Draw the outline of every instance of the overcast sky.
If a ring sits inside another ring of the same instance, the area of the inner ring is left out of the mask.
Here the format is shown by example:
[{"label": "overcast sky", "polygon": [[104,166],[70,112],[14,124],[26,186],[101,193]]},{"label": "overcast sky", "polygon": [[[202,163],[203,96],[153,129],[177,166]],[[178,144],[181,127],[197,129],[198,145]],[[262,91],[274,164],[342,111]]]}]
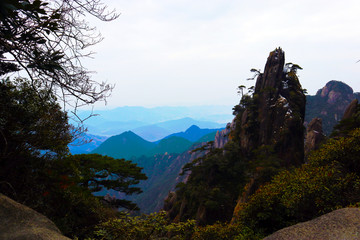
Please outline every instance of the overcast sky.
[{"label": "overcast sky", "polygon": [[[286,61],[298,64],[304,69],[298,72],[302,86],[308,90],[309,94],[314,94],[330,80],[339,80],[348,84],[356,91],[360,91],[360,62],[356,63],[360,58],[360,0],[270,0],[133,0],[102,0],[111,8],[115,8],[121,15],[116,21],[104,23],[94,22],[103,36],[104,40],[92,49],[97,52],[94,59],[85,62],[88,68],[97,72],[94,78],[99,81],[103,80],[116,85],[112,95],[108,100],[107,108],[127,105],[152,107],[157,106],[224,105],[236,105],[239,100],[236,89],[239,85],[255,85],[245,80],[253,75],[248,70],[255,68],[263,70],[269,52],[280,46],[285,52]],[[104,102],[97,107],[104,108]]]}]

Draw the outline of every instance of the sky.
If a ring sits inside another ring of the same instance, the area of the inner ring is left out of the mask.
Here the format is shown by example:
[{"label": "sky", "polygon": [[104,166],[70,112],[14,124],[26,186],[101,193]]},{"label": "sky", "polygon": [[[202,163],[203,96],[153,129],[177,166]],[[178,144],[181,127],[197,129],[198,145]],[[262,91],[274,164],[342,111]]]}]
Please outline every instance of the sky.
[{"label": "sky", "polygon": [[96,52],[93,59],[84,60],[85,67],[97,72],[93,79],[116,85],[106,105],[102,103],[96,105],[97,109],[124,106],[143,106],[148,107],[163,106],[236,105],[240,98],[236,89],[239,85],[252,86],[255,82],[245,80],[252,76],[250,69],[255,68],[263,71],[269,52],[280,46],[285,52],[285,61],[295,63],[304,69],[298,73],[302,87],[307,89],[312,96],[330,80],[344,81],[356,91],[360,91],[360,51],[360,0],[303,0],[299,1],[287,0],[161,0],[102,0],[110,9],[114,8],[122,15],[113,22],[101,22],[89,18],[90,25],[96,26],[105,39],[91,49]]}]

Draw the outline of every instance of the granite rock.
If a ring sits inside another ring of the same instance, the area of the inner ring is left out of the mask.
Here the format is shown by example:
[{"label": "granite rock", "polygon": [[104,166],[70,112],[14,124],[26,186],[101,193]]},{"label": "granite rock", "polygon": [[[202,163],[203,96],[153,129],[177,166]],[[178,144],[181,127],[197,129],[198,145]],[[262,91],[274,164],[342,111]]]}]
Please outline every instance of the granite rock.
[{"label": "granite rock", "polygon": [[360,239],[360,208],[345,208],[343,209],[339,209],[309,221],[297,224],[280,230],[263,239],[265,240],[295,240],[293,239],[302,240],[351,240]]},{"label": "granite rock", "polygon": [[0,239],[13,240],[68,240],[70,239],[62,235],[60,231],[55,224],[43,215],[35,211],[28,207],[16,202],[2,194],[0,194]]}]

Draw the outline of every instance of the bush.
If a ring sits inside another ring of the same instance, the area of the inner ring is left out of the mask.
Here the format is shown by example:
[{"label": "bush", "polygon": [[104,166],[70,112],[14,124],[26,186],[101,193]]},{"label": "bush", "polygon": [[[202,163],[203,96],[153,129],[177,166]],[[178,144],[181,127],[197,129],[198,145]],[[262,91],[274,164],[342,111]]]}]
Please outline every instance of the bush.
[{"label": "bush", "polygon": [[317,151],[310,156],[308,164],[304,164],[302,167],[291,170],[286,170],[275,176],[271,182],[259,188],[257,192],[251,197],[249,201],[238,206],[236,213],[237,221],[258,232],[269,234],[277,230],[299,222],[306,221],[339,208],[345,207],[360,201],[360,178],[359,174],[360,164],[360,129],[356,129],[346,138],[342,137],[330,140]]},{"label": "bush", "polygon": [[134,217],[129,216],[129,214],[123,214],[120,218],[112,219],[97,226],[97,229],[94,234],[98,238],[105,240],[126,240],[130,239],[134,240],[153,239],[174,239],[181,240],[190,239],[195,227],[195,220],[189,220],[185,222],[168,224],[166,217],[166,212],[162,211],[162,212]]},{"label": "bush", "polygon": [[245,240],[250,240],[261,239],[261,236],[255,234],[252,230],[247,227],[238,224],[234,224],[222,223],[219,222],[212,225],[208,225],[204,227],[197,227],[194,234],[191,239],[194,240]]},{"label": "bush", "polygon": [[95,239],[110,240],[142,240],[146,239],[157,240],[228,240],[262,239],[260,235],[255,235],[253,231],[247,227],[242,226],[237,224],[217,223],[203,227],[199,227],[195,225],[195,220],[187,220],[186,222],[172,223],[168,223],[166,216],[166,212],[162,211],[162,212],[134,217],[124,214],[120,217],[116,219],[112,219],[97,226],[97,229],[94,234]]}]

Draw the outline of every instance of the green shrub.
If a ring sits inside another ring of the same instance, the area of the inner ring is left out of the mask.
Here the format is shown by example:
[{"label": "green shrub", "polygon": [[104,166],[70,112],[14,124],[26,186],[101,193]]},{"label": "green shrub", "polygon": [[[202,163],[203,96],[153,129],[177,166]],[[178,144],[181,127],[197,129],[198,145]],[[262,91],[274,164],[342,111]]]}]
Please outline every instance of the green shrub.
[{"label": "green shrub", "polygon": [[234,224],[222,223],[219,222],[212,225],[208,225],[203,227],[197,227],[194,234],[191,239],[194,240],[246,240],[244,239],[250,240],[261,239],[261,236],[257,236],[252,230],[247,227],[238,224]]},{"label": "green shrub", "polygon": [[257,235],[250,229],[248,227],[237,224],[220,223],[220,222],[214,224],[201,227],[195,225],[195,220],[187,220],[186,222],[172,223],[168,223],[166,216],[166,212],[162,211],[162,212],[134,217],[124,214],[120,217],[115,219],[112,219],[97,226],[97,229],[94,234],[94,239],[111,240],[142,240],[146,239],[153,240],[229,240],[242,240],[261,239],[261,236]]},{"label": "green shrub", "polygon": [[330,140],[317,151],[312,154],[309,159],[309,163],[299,168],[284,171],[274,177],[270,183],[260,187],[247,203],[244,203],[237,207],[236,213],[237,221],[247,226],[257,232],[269,234],[277,230],[296,223],[309,220],[313,218],[336,209],[348,206],[356,203],[360,201],[360,129],[356,129],[346,138],[342,137]]},{"label": "green shrub", "polygon": [[97,226],[97,230],[95,232],[96,239],[111,240],[126,240],[130,239],[134,240],[153,239],[171,239],[182,240],[189,239],[193,233],[195,225],[195,220],[189,220],[185,222],[175,223],[169,224],[166,216],[166,212],[163,211],[158,213],[154,213],[147,215],[132,217],[127,214],[123,214],[120,218],[112,219]]}]

